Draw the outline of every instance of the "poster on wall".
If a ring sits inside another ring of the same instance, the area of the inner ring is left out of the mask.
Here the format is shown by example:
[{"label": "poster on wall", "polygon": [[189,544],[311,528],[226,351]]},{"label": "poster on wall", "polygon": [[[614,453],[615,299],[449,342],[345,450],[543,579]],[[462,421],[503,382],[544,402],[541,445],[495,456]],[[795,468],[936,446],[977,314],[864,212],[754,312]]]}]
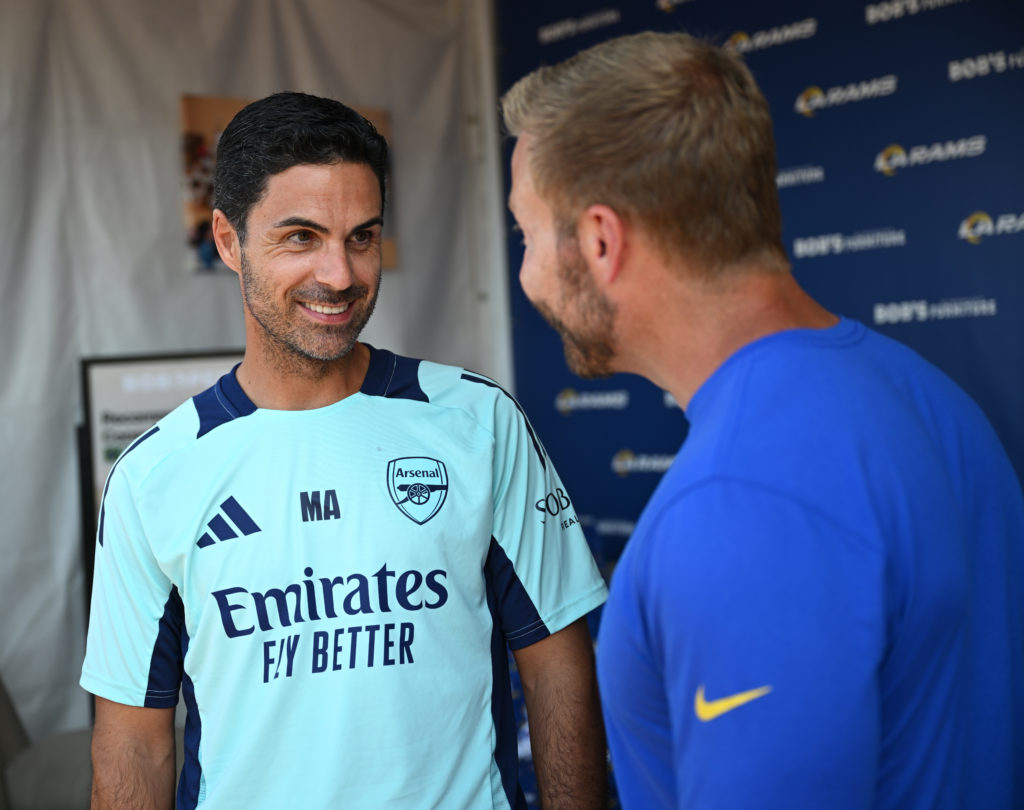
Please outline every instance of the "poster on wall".
[{"label": "poster on wall", "polygon": [[87,480],[83,489],[91,494],[92,517],[98,513],[106,478],[117,459],[130,444],[157,421],[184,401],[208,388],[241,361],[243,354],[240,349],[205,353],[103,358],[82,358],[81,364],[86,437],[82,472]]},{"label": "poster on wall", "polygon": [[[220,135],[237,112],[254,99],[199,95],[182,95],[181,100],[181,129],[183,209],[189,260],[187,269],[191,272],[207,273],[227,270],[217,253],[211,233],[213,182],[216,148]],[[383,267],[388,270],[397,267],[397,248],[393,233],[393,213],[389,212],[382,248]],[[390,143],[390,122],[388,112],[382,109],[357,108],[358,112],[367,118]]]}]

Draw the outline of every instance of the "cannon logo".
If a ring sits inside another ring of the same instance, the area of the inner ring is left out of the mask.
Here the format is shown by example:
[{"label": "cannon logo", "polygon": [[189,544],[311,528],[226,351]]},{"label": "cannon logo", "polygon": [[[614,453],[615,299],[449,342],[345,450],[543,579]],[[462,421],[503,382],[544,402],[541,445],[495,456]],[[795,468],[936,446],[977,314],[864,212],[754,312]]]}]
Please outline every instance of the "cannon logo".
[{"label": "cannon logo", "polygon": [[444,463],[435,459],[424,457],[405,457],[389,461],[387,471],[388,490],[396,507],[411,520],[420,525],[424,524],[437,514],[445,502],[448,489],[448,477]]},{"label": "cannon logo", "polygon": [[976,211],[961,222],[957,235],[971,244],[979,244],[984,237],[989,237],[1020,233],[1024,230],[1024,212],[1019,215],[1011,213],[999,215],[995,220],[987,213],[983,211]]},{"label": "cannon logo", "polygon": [[794,105],[795,111],[811,118],[822,109],[891,95],[897,91],[898,79],[896,75],[887,75],[865,81],[831,87],[826,91],[817,86],[810,86],[798,96]]},{"label": "cannon logo", "polygon": [[874,169],[888,176],[893,176],[898,169],[958,159],[978,157],[984,153],[987,145],[987,139],[983,134],[953,141],[937,142],[930,145],[916,145],[907,150],[898,144],[890,144],[875,157]]}]

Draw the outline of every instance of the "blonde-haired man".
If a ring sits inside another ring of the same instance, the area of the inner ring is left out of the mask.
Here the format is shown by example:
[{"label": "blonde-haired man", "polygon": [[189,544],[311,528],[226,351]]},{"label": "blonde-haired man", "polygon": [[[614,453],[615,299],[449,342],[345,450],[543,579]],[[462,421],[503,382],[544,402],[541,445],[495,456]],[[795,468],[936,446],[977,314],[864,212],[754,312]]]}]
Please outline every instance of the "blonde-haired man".
[{"label": "blonde-haired man", "polygon": [[792,277],[782,242],[770,110],[740,57],[684,34],[646,34],[611,40],[523,78],[502,100],[507,127],[516,138],[509,203],[526,242],[520,277],[525,293],[562,336],[570,368],[584,376],[637,372],[676,396],[691,422],[688,439],[647,506],[615,572],[598,640],[599,681],[617,786],[625,808],[693,807],[768,808],[1019,807],[1024,801],[1024,598],[1024,505],[1015,472],[982,412],[954,383],[912,351],[814,302]]}]

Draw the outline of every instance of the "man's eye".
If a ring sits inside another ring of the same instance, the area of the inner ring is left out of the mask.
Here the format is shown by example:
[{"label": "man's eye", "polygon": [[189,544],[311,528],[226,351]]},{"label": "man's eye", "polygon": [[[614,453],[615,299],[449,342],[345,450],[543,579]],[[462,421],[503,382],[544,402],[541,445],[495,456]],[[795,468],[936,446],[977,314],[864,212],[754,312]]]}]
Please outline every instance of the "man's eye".
[{"label": "man's eye", "polygon": [[307,230],[303,230],[297,231],[288,236],[289,241],[300,244],[306,244],[312,241],[314,237],[313,233]]},{"label": "man's eye", "polygon": [[373,240],[374,236],[373,231],[358,231],[352,234],[352,240],[358,245],[369,245]]}]

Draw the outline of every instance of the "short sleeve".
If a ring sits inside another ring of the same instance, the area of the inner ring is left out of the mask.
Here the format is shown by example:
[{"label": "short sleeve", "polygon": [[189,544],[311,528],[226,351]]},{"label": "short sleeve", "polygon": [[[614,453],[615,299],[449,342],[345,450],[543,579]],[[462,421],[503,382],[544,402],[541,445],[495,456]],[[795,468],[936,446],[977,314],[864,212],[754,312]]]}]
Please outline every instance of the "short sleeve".
[{"label": "short sleeve", "polygon": [[584,536],[572,501],[528,420],[511,397],[502,393],[495,402],[493,478],[493,536],[487,562],[488,580],[503,633],[511,648],[520,649],[558,631],[603,603],[608,591]]},{"label": "short sleeve", "polygon": [[161,708],[176,706],[181,681],[183,656],[187,641],[184,634],[183,610],[179,594],[156,560],[139,514],[138,496],[119,460],[109,477],[101,508],[101,524],[97,539],[87,647],[80,685],[91,693],[125,705]]},{"label": "short sleeve", "polygon": [[604,612],[599,647],[599,674],[614,759],[629,760],[631,773],[648,773],[647,785],[620,785],[624,798],[660,785],[663,801],[677,800],[681,807],[861,808],[871,805],[878,748],[877,669],[884,654],[884,555],[829,519],[776,492],[746,484],[720,481],[687,491],[641,522],[615,574],[609,603]]}]

